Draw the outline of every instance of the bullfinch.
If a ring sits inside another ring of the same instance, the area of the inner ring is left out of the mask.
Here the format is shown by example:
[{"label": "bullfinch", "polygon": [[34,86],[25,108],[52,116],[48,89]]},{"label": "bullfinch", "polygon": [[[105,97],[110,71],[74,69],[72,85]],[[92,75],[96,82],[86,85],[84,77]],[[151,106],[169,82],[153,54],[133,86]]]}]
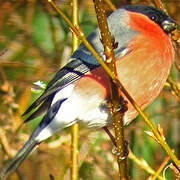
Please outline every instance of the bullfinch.
[{"label": "bullfinch", "polygon": [[[41,122],[34,131],[29,139],[23,147],[11,161],[1,170],[0,175],[1,179],[5,178],[9,173],[16,170],[29,153],[39,145],[43,141],[59,131],[76,123],[82,123],[89,127],[97,127],[101,128],[112,124],[112,117],[109,108],[110,93],[109,84],[109,78],[107,74],[96,59],[86,47],[81,43],[79,47],[73,54],[68,64],[58,71],[54,77],[49,83],[47,87],[40,97],[28,108],[24,115],[29,114],[32,110],[37,109],[24,121],[26,122],[46,112]],[[142,109],[151,103],[158,95],[164,86],[172,65],[174,56],[174,51],[171,40],[168,34],[176,29],[176,23],[162,11],[156,8],[144,5],[128,5],[112,13],[108,18],[108,24],[111,34],[114,38],[115,42],[114,50],[115,54],[118,77],[126,89]],[[93,33],[88,36],[88,40],[104,61],[106,60],[99,30],[98,27]],[[128,124],[137,116],[137,112],[129,102],[125,96],[124,98],[127,102],[127,109],[123,118],[124,124]]]}]

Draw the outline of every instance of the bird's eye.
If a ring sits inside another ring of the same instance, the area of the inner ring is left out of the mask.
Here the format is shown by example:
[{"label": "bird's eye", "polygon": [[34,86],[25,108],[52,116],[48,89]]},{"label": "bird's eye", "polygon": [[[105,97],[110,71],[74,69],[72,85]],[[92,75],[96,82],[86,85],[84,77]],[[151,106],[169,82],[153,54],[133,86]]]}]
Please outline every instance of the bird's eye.
[{"label": "bird's eye", "polygon": [[150,15],[150,19],[156,22],[158,21],[158,17],[156,15],[152,15],[151,17]]}]

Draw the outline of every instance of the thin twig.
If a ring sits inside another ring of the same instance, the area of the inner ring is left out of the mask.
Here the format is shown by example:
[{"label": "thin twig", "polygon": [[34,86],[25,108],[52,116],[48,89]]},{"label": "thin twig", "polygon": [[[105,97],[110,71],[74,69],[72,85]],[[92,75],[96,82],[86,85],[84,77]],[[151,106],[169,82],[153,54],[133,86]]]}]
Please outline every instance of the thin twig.
[{"label": "thin twig", "polygon": [[168,14],[167,11],[167,10],[164,6],[161,0],[153,0],[156,6]]},{"label": "thin twig", "polygon": [[173,96],[174,94],[179,102],[180,102],[180,90],[178,85],[175,81],[174,82],[170,76],[169,76],[167,80],[167,82],[171,89],[173,93]]},{"label": "thin twig", "polygon": [[[128,157],[132,160],[140,167],[150,174],[153,175],[156,173],[148,164],[144,159],[138,159],[129,148],[129,153]],[[158,174],[157,178],[161,180],[163,180],[163,177]]]},{"label": "thin twig", "polygon": [[[79,136],[79,126],[77,123],[72,126],[71,141],[71,162],[72,160],[71,169],[71,180],[78,180],[78,158],[79,150],[78,152]],[[78,26],[78,0],[72,0],[73,15],[72,16],[73,24],[74,26]],[[79,42],[77,37],[76,34],[73,34],[72,39],[72,48],[73,52],[78,48]]]},{"label": "thin twig", "polygon": [[151,180],[155,180],[159,175],[166,165],[170,159],[170,156],[167,156],[166,158],[158,169],[154,175]]}]

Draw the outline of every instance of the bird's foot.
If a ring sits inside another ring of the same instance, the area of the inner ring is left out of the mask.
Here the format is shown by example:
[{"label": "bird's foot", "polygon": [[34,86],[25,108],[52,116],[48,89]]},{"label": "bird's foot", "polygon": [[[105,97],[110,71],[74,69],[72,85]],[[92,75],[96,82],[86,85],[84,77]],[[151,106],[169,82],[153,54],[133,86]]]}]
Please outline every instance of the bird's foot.
[{"label": "bird's foot", "polygon": [[109,110],[110,108],[110,111],[116,113],[120,111],[123,113],[125,113],[128,109],[127,104],[129,103],[125,100],[124,99],[122,96],[120,96],[119,105],[118,109],[117,106],[115,109],[111,100],[112,99],[107,99],[106,101],[106,105]]},{"label": "bird's foot", "polygon": [[119,157],[119,159],[123,160],[127,158],[129,153],[128,144],[127,140],[126,142],[125,140],[125,151],[123,155],[122,152],[118,152],[117,147],[117,146],[114,147],[112,151],[113,154]]}]

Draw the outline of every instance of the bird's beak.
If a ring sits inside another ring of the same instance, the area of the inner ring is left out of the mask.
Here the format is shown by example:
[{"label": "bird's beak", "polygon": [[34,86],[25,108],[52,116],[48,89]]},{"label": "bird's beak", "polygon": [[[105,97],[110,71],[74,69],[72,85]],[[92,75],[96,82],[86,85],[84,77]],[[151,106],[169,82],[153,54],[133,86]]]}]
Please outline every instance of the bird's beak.
[{"label": "bird's beak", "polygon": [[162,22],[162,27],[163,29],[166,33],[170,33],[176,29],[177,29],[177,25],[176,22],[171,19],[168,19]]}]

